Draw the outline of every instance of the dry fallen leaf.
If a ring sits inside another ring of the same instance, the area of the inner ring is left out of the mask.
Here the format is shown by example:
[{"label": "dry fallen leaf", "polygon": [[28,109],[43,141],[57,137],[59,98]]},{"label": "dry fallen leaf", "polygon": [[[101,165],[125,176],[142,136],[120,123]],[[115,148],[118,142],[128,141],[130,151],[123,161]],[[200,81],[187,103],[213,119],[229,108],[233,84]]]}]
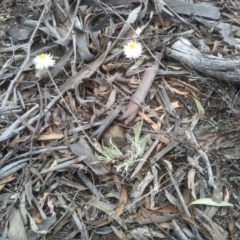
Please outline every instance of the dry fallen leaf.
[{"label": "dry fallen leaf", "polygon": [[3,189],[6,184],[7,183],[12,181],[17,178],[15,177],[14,177],[11,175],[1,180],[0,181],[0,191]]},{"label": "dry fallen leaf", "polygon": [[108,108],[108,109],[112,107],[112,106],[115,102],[116,100],[117,90],[114,88],[113,88],[109,96],[106,104],[106,108]]},{"label": "dry fallen leaf", "polygon": [[189,94],[189,92],[187,92],[181,91],[175,88],[170,86],[167,82],[163,76],[162,79],[165,85],[172,93],[176,93],[180,95],[184,95],[184,96]]},{"label": "dry fallen leaf", "polygon": [[63,133],[60,133],[52,132],[48,134],[42,134],[38,136],[36,140],[42,141],[49,140],[62,139],[64,137]]},{"label": "dry fallen leaf", "polygon": [[118,238],[118,239],[129,240],[129,239],[126,235],[122,230],[118,230],[117,228],[112,225],[111,226],[111,227]]},{"label": "dry fallen leaf", "polygon": [[195,182],[195,178],[196,170],[194,169],[190,169],[188,173],[188,188],[192,190],[191,193],[194,199],[196,199],[196,195]]},{"label": "dry fallen leaf", "polygon": [[149,117],[145,114],[143,112],[139,111],[138,114],[140,116],[147,122],[150,124],[153,130],[158,131],[159,130],[158,125],[151,120],[150,117]]},{"label": "dry fallen leaf", "polygon": [[128,198],[127,196],[127,192],[125,188],[123,187],[125,186],[122,186],[120,195],[119,204],[117,208],[115,209],[115,213],[119,216],[120,216],[125,208]]},{"label": "dry fallen leaf", "polygon": [[49,195],[49,193],[44,193],[42,199],[41,197],[38,201],[39,205],[43,205],[47,199]]},{"label": "dry fallen leaf", "polygon": [[[46,176],[44,180],[44,182],[47,182],[49,178],[50,178],[53,173],[54,172],[49,172]],[[54,160],[50,167],[51,168],[55,167],[56,165],[57,167],[57,162],[58,161]]]},{"label": "dry fallen leaf", "polygon": [[[181,107],[180,106],[178,101],[174,102],[171,103],[171,104],[174,109]],[[153,110],[153,111],[157,111],[165,109],[165,108],[164,104],[163,106],[160,106],[154,109]]]},{"label": "dry fallen leaf", "polygon": [[56,214],[54,210],[54,206],[52,201],[49,197],[48,195],[48,200],[47,204],[50,210],[50,212],[52,215]]},{"label": "dry fallen leaf", "polygon": [[101,202],[96,199],[93,200],[88,203],[91,206],[95,207],[100,210],[107,214],[110,217],[119,223],[121,227],[122,226],[127,232],[127,226],[124,222],[123,219],[122,219],[116,214],[111,205],[103,202]]},{"label": "dry fallen leaf", "polygon": [[14,240],[23,240],[28,239],[26,234],[24,226],[22,220],[20,212],[16,207],[14,207],[11,212],[10,216],[9,217],[9,230],[8,235],[9,239]]}]

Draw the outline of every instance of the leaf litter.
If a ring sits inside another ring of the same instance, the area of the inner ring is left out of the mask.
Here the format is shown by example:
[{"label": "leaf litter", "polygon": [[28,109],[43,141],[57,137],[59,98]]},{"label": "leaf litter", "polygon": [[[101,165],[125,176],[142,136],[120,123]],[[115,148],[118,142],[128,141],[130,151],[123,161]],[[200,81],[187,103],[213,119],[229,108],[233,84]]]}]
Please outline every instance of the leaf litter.
[{"label": "leaf litter", "polygon": [[[237,1],[223,3],[219,1],[193,3],[169,0],[128,0],[114,1],[77,0],[69,2],[37,2],[21,3],[23,7],[19,12],[19,2],[4,1],[0,7],[0,21],[1,25],[0,44],[0,145],[0,184],[1,238],[6,239],[98,239],[103,237],[109,239],[239,239],[240,233],[238,208],[239,190],[239,104],[239,38],[240,30],[239,11],[240,7]],[[34,69],[33,59],[41,54],[51,54],[56,64],[48,70],[38,71]],[[126,59],[123,49],[130,40],[140,43],[144,50],[137,59]]]}]

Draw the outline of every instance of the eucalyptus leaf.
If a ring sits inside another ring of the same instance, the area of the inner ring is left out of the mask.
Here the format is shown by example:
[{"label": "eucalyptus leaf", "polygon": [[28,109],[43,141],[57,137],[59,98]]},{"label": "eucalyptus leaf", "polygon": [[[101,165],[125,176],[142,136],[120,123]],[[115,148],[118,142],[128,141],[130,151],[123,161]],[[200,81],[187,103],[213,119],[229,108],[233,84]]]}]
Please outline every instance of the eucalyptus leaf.
[{"label": "eucalyptus leaf", "polygon": [[203,119],[205,114],[205,111],[201,104],[199,100],[195,98],[193,98],[197,107],[198,112],[200,116],[200,119]]},{"label": "eucalyptus leaf", "polygon": [[223,201],[219,203],[214,201],[210,198],[201,198],[203,199],[199,199],[191,203],[190,205],[201,205],[199,204],[206,205],[220,207],[233,207],[233,204],[229,203],[230,202],[225,202]]}]

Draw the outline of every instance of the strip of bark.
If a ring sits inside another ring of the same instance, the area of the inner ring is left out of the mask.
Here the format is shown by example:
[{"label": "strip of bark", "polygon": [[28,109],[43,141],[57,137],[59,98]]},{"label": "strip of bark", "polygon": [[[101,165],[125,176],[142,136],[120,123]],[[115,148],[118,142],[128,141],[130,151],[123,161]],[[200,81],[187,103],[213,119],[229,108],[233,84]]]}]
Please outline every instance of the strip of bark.
[{"label": "strip of bark", "polygon": [[139,85],[130,102],[127,108],[122,117],[123,119],[127,119],[125,121],[125,124],[127,124],[133,120],[136,116],[141,106],[141,105],[149,91],[150,88],[157,74],[157,73],[160,63],[159,59],[160,59],[162,55],[162,53],[158,53],[156,56],[156,57],[158,60],[155,61],[154,65],[148,68],[145,72],[143,76],[141,84]]}]

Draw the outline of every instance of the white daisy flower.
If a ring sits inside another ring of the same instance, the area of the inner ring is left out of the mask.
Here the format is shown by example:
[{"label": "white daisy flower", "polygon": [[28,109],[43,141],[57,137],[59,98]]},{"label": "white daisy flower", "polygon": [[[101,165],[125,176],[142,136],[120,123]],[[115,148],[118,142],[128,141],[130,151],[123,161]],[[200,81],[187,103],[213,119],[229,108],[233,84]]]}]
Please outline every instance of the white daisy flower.
[{"label": "white daisy flower", "polygon": [[131,59],[132,58],[136,59],[137,58],[141,56],[142,52],[142,46],[139,42],[133,41],[129,41],[124,47],[124,53],[126,56],[126,57]]},{"label": "white daisy flower", "polygon": [[34,58],[33,63],[35,64],[35,68],[39,70],[43,70],[44,68],[48,69],[50,67],[54,66],[55,62],[55,60],[53,60],[53,56],[50,54],[44,54],[44,53],[39,55]]}]

